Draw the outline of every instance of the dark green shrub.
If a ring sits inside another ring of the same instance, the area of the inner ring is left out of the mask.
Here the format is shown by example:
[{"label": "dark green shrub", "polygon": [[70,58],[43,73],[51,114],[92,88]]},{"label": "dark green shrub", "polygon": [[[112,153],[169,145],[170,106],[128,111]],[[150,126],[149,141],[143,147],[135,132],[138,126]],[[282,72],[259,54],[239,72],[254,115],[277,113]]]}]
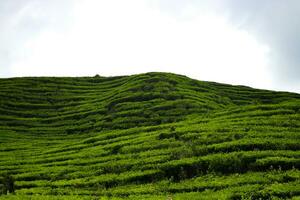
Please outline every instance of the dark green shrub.
[{"label": "dark green shrub", "polygon": [[169,139],[173,138],[177,140],[180,138],[180,134],[177,132],[175,132],[175,128],[173,127],[171,127],[170,130],[170,132],[166,133],[167,132],[159,134],[158,137],[159,140],[165,139]]},{"label": "dark green shrub", "polygon": [[0,194],[3,194],[14,193],[15,189],[15,186],[13,177],[10,175],[4,175],[4,177],[2,179],[2,185],[0,182]]},{"label": "dark green shrub", "polygon": [[158,135],[158,139],[160,140],[165,139],[171,139],[172,138],[179,139],[179,135],[175,133],[162,133]]},{"label": "dark green shrub", "polygon": [[122,147],[122,145],[116,145],[111,148],[111,152],[112,154],[116,154],[120,152],[119,151]]}]

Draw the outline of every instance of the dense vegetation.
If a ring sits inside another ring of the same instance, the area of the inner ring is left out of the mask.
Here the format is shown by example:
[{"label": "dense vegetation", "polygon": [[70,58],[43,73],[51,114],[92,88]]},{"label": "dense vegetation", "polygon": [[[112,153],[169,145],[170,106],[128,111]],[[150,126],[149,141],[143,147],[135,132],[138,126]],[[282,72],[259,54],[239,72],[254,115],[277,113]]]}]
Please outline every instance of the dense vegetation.
[{"label": "dense vegetation", "polygon": [[51,77],[0,79],[0,199],[131,199],[296,199],[300,199],[300,94],[253,89],[245,86],[235,86],[194,80],[183,76],[165,73],[148,73],[133,76],[109,77],[55,78]]}]

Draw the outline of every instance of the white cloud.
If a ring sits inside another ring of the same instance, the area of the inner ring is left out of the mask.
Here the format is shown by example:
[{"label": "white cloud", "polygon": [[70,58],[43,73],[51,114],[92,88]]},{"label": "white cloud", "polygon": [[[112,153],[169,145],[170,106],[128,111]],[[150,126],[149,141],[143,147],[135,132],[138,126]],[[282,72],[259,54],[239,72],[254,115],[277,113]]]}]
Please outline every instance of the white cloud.
[{"label": "white cloud", "polygon": [[[0,20],[0,76],[82,76],[99,74],[108,76],[141,73],[151,71],[164,71],[184,74],[197,79],[247,85],[260,88],[276,89],[298,91],[297,81],[287,82],[289,75],[281,72],[281,82],[274,74],[280,64],[280,71],[297,71],[295,59],[291,58],[289,62],[281,56],[271,40],[264,40],[270,43],[263,43],[262,37],[257,37],[254,31],[247,32],[245,26],[240,27],[232,21],[232,15],[227,15],[225,1],[221,4],[204,1],[200,4],[193,1],[186,1],[176,0],[173,7],[168,0],[157,1],[133,0],[124,2],[119,0],[105,1],[88,0],[84,1],[54,0],[37,1],[29,0],[25,3],[16,0],[15,2],[0,3],[0,12],[6,20]],[[291,40],[286,48],[286,53],[291,52]],[[295,78],[297,73],[292,73]],[[295,54],[289,53],[290,57]]]},{"label": "white cloud", "polygon": [[268,54],[270,50],[267,45],[258,43],[254,37],[245,31],[237,29],[223,17],[211,12],[200,12],[191,7],[187,6],[180,16],[175,17],[163,11],[155,4],[151,4],[147,1],[136,0],[130,1],[100,1],[77,1],[73,8],[68,28],[63,30],[52,27],[43,29],[38,35],[26,41],[22,58],[15,61],[11,67],[12,75],[17,76],[50,76],[54,75],[63,76],[79,76],[100,74],[106,76],[132,74],[153,71],[163,71],[184,74],[198,79],[248,85],[263,88],[271,87],[271,78],[268,74]]}]

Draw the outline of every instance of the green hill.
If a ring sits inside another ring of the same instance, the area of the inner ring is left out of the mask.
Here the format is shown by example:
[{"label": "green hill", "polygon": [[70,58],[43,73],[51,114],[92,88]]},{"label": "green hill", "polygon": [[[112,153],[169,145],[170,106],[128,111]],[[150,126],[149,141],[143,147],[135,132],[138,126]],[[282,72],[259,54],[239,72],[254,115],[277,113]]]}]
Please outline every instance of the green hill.
[{"label": "green hill", "polygon": [[[0,195],[0,199],[125,199],[294,199],[300,198],[300,94],[255,89],[243,86],[237,86],[194,80],[184,76],[167,73],[147,73],[138,75],[114,77],[91,77],[69,78],[39,77],[0,79]],[[7,191],[15,194],[6,195]]]}]

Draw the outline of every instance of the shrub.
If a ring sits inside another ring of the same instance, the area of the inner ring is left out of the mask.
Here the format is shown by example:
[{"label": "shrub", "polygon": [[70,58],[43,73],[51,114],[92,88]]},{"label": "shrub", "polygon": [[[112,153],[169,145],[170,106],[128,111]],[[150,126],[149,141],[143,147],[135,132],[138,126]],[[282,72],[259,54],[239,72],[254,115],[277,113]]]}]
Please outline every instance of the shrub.
[{"label": "shrub", "polygon": [[180,138],[180,134],[177,132],[175,132],[175,128],[173,127],[171,127],[170,130],[170,132],[166,133],[166,132],[159,134],[158,137],[159,140],[165,139],[169,139],[173,138],[177,140]]},{"label": "shrub", "polygon": [[2,179],[2,184],[0,184],[0,194],[14,193],[15,189],[15,186],[13,177],[10,175],[4,175],[4,177]]}]

